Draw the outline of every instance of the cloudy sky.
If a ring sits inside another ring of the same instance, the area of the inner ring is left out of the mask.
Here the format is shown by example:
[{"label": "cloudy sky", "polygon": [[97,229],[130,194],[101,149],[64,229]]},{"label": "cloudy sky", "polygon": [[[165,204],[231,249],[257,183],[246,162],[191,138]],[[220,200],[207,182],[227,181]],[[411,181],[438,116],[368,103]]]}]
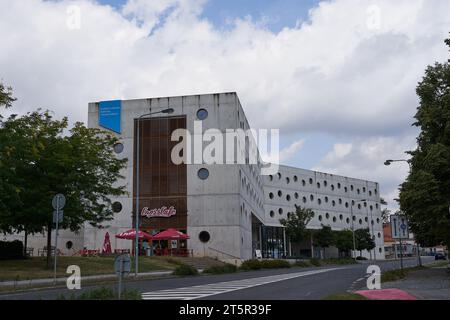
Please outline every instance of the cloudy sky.
[{"label": "cloudy sky", "polygon": [[404,158],[404,151],[414,148],[417,130],[411,126],[417,103],[415,88],[428,64],[446,60],[449,55],[443,42],[450,30],[450,0],[227,0],[112,0],[86,1],[0,0],[0,80],[13,87],[18,100],[13,111],[21,113],[40,107],[52,109],[57,117],[68,115],[71,121],[87,121],[87,102],[93,101],[233,91],[238,93],[251,125],[257,128],[281,128],[282,163],[381,182],[381,195],[395,208],[396,189],[407,173],[407,165],[400,163],[387,168],[382,164],[386,158]]}]

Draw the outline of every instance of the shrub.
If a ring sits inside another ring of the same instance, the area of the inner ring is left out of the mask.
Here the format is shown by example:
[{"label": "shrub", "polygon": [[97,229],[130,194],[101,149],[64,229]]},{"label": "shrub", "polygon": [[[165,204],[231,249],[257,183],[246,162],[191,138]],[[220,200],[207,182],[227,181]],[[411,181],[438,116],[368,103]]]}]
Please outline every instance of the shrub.
[{"label": "shrub", "polygon": [[299,260],[300,261],[296,261],[295,266],[304,268],[309,267],[311,267],[311,263],[309,261]]},{"label": "shrub", "polygon": [[198,270],[194,267],[189,265],[183,264],[176,267],[173,272],[173,275],[185,276],[188,275],[198,275]]},{"label": "shrub", "polygon": [[357,259],[355,260],[367,260],[367,258],[361,256],[359,256],[355,258]]},{"label": "shrub", "polygon": [[333,265],[341,265],[350,264],[354,264],[356,263],[354,259],[350,258],[329,258],[331,259],[327,259],[323,260],[323,263]]},{"label": "shrub", "polygon": [[285,260],[276,259],[274,260],[262,260],[261,263],[261,267],[264,268],[270,269],[273,268],[290,268],[291,266],[289,262]]},{"label": "shrub", "polygon": [[315,258],[311,258],[310,260],[310,264],[317,267],[322,265],[321,261],[319,259]]},{"label": "shrub", "polygon": [[203,273],[218,274],[230,273],[234,273],[237,272],[237,268],[235,265],[229,264],[228,263],[222,266],[212,266],[203,270]]},{"label": "shrub", "polygon": [[262,268],[261,262],[259,260],[255,259],[250,259],[252,260],[247,260],[242,263],[240,267],[241,269],[246,270],[258,270]]},{"label": "shrub", "polygon": [[5,260],[22,259],[24,258],[23,249],[23,244],[22,242],[18,240],[13,240],[15,241],[0,241],[0,260]]}]

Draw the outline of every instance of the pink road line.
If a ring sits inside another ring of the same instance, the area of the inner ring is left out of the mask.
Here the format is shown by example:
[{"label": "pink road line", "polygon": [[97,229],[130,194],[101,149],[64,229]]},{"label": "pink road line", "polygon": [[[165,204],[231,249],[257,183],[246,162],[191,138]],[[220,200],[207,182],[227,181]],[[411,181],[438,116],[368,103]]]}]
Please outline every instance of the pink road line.
[{"label": "pink road line", "polygon": [[418,299],[414,296],[402,290],[396,289],[382,289],[380,290],[364,290],[356,291],[356,293],[361,295],[371,300],[416,300]]}]

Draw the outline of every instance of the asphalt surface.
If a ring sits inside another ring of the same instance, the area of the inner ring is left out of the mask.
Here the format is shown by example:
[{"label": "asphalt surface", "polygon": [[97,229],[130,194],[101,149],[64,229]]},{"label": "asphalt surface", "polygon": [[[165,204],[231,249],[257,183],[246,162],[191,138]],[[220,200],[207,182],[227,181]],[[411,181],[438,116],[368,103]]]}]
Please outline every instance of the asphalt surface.
[{"label": "asphalt surface", "polygon": [[[366,288],[367,267],[372,264],[379,266],[382,272],[388,270],[401,268],[399,261],[382,261],[370,262],[365,262],[353,265],[347,265],[329,266],[317,268],[297,268],[241,272],[233,274],[186,277],[180,277],[164,279],[125,281],[123,287],[127,289],[135,289],[143,293],[151,293],[166,290],[173,290],[177,292],[179,288],[183,288],[184,292],[194,292],[199,289],[190,287],[210,285],[233,286],[233,291],[216,294],[212,288],[209,295],[199,299],[216,300],[314,300],[321,299],[331,294],[335,294],[362,289]],[[90,286],[84,286],[82,281],[82,290],[69,290],[65,288],[44,289],[4,294],[0,294],[0,300],[21,300],[58,299],[63,295],[67,299],[74,295],[77,296],[98,286],[117,288],[114,284]],[[405,259],[404,267],[417,266],[417,259]],[[432,257],[422,257],[422,262],[426,264],[434,261]],[[263,277],[270,277],[273,282],[265,283]],[[309,274],[308,271],[323,270],[321,273]],[[252,282],[259,282],[258,285],[252,286]],[[247,286],[238,286],[242,282]],[[176,294],[178,299],[180,294]]]}]

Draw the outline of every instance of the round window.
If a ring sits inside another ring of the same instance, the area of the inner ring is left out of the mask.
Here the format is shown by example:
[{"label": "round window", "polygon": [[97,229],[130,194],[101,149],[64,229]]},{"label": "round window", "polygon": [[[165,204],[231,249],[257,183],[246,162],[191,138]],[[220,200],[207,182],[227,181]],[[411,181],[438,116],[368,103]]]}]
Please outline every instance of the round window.
[{"label": "round window", "polygon": [[270,217],[272,217],[273,219],[274,215],[274,211],[270,211]]},{"label": "round window", "polygon": [[124,149],[124,145],[121,143],[116,143],[113,147],[114,152],[117,154],[118,154],[122,153]]},{"label": "round window", "polygon": [[200,120],[205,120],[208,116],[208,111],[205,109],[199,109],[197,112],[197,118]]},{"label": "round window", "polygon": [[198,172],[198,177],[202,180],[206,180],[209,176],[209,171],[205,168],[201,168]]},{"label": "round window", "polygon": [[116,213],[120,213],[118,212],[122,211],[122,204],[119,202],[114,202],[112,205],[112,211]]},{"label": "round window", "polygon": [[70,248],[71,250],[73,246],[73,242],[71,241],[67,241],[66,244],[66,248],[70,250]]},{"label": "round window", "polygon": [[210,236],[209,232],[205,231],[201,231],[199,234],[199,240],[204,243],[208,242],[210,240]]}]

